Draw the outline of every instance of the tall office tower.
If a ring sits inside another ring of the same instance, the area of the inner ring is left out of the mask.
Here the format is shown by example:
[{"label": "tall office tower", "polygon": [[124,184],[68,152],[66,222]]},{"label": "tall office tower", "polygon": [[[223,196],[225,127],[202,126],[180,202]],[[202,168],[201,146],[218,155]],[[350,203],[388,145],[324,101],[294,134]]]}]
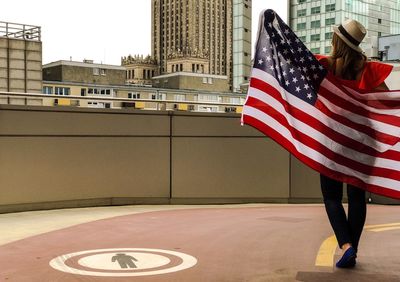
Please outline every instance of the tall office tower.
[{"label": "tall office tower", "polygon": [[177,72],[190,72],[200,74],[207,74],[221,76],[226,76],[226,80],[232,90],[233,77],[232,74],[233,67],[232,58],[232,17],[233,15],[232,0],[152,0],[152,57],[155,58],[159,66],[159,75]]},{"label": "tall office tower", "polygon": [[233,91],[240,91],[240,87],[243,83],[247,83],[248,81],[251,70],[251,1],[247,0],[233,0]]},{"label": "tall office tower", "polygon": [[308,0],[289,0],[290,10],[290,26],[313,53],[327,54],[331,51],[332,25],[338,25],[346,19],[351,18],[357,20],[363,24],[367,30],[367,34],[366,38],[361,46],[366,52],[368,57],[378,57],[377,44],[377,37],[400,33],[400,2],[397,0],[376,0],[372,1],[366,0],[322,0],[318,1]]}]

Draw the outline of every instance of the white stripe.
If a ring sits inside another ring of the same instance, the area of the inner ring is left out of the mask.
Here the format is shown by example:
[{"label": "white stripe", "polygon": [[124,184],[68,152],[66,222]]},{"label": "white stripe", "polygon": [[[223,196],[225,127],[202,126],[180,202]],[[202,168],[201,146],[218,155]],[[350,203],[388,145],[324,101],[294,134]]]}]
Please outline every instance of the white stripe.
[{"label": "white stripe", "polygon": [[317,109],[317,108],[305,102],[293,95],[289,93],[282,87],[280,85],[273,76],[259,69],[253,68],[252,76],[269,84],[279,91],[281,94],[283,99],[292,105],[299,109],[303,109],[303,111],[309,114],[313,113],[312,114],[313,117],[317,119],[322,123],[327,126],[339,133],[346,136],[351,136],[355,140],[368,146],[380,152],[384,152],[389,149],[393,149],[393,145],[386,144],[378,141],[368,135],[351,128],[341,123],[336,121]]},{"label": "white stripe", "polygon": [[400,91],[390,91],[390,90],[374,92],[369,91],[368,93],[360,93],[353,89],[349,87],[343,85],[343,87],[354,95],[357,99],[366,100],[373,100],[371,101],[380,100],[387,100],[391,101],[396,100],[400,103]]},{"label": "white stripe", "polygon": [[252,117],[267,125],[272,128],[289,141],[293,144],[297,151],[320,164],[328,168],[350,176],[356,177],[366,183],[379,186],[388,188],[393,190],[400,191],[400,182],[392,179],[382,177],[374,176],[369,176],[352,169],[346,167],[342,165],[338,164],[332,160],[326,157],[317,151],[298,141],[292,138],[291,134],[289,130],[274,119],[261,111],[255,108],[248,106],[243,107],[244,114]]},{"label": "white stripe", "polygon": [[[400,166],[400,162],[383,158],[375,157],[368,155],[347,147],[337,142],[300,120],[292,116],[278,100],[269,95],[267,95],[262,91],[251,87],[248,94],[249,97],[253,97],[270,106],[277,111],[283,114],[285,118],[291,127],[296,129],[318,142],[337,154],[348,158],[365,165],[376,167],[391,169],[396,171]],[[300,99],[294,96],[294,99]]]}]

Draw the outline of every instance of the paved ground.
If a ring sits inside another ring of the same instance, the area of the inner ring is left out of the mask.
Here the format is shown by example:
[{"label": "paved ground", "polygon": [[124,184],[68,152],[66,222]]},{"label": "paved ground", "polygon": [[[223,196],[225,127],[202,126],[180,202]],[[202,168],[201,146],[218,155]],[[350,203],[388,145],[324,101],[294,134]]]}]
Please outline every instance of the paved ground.
[{"label": "paved ground", "polygon": [[339,270],[332,267],[339,253],[332,241],[332,233],[322,205],[231,205],[227,206],[142,206],[78,209],[0,215],[0,281],[42,282],[49,281],[234,281],[400,281],[400,218],[398,206],[368,205],[367,227],[361,240],[357,267],[352,270]]}]

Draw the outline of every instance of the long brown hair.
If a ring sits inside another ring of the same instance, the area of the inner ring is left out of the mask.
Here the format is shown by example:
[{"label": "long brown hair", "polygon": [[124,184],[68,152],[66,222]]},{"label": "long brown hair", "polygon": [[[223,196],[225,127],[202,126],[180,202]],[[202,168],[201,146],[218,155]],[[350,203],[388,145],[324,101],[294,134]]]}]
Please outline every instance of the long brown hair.
[{"label": "long brown hair", "polygon": [[335,32],[332,39],[332,46],[333,46],[331,55],[334,60],[341,58],[343,61],[342,70],[340,75],[343,79],[354,80],[357,78],[357,74],[362,70],[367,59],[365,55],[361,53],[356,51],[348,46]]}]

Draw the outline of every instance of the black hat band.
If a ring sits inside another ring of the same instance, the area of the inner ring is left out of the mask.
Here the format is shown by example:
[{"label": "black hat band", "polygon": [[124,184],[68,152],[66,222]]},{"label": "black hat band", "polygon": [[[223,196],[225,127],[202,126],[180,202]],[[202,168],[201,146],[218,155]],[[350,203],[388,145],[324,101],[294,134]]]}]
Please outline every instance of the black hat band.
[{"label": "black hat band", "polygon": [[357,46],[361,43],[355,39],[346,31],[342,25],[339,25],[338,28],[342,35],[347,39],[353,44]]}]

